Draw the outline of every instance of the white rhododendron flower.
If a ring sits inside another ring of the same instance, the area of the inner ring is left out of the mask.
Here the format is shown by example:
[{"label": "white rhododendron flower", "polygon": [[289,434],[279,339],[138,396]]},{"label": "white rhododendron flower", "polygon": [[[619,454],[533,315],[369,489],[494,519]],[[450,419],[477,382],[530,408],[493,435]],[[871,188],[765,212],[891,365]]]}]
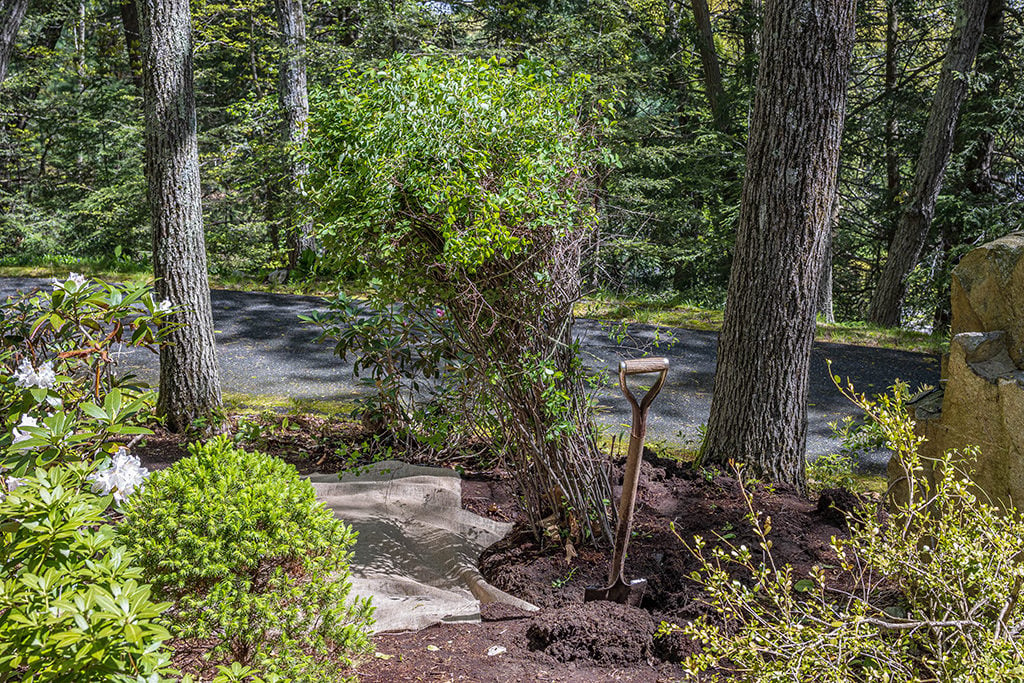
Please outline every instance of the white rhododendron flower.
[{"label": "white rhododendron flower", "polygon": [[[25,480],[20,478],[13,477],[9,477],[5,479],[6,491],[9,492],[14,490],[24,484]],[[4,500],[6,496],[3,490],[0,490],[0,503]]]},{"label": "white rhododendron flower", "polygon": [[51,278],[51,285],[54,291],[62,289],[75,291],[85,286],[87,282],[87,278],[79,273],[71,272],[66,280],[62,281],[55,278]]},{"label": "white rhododendron flower", "polygon": [[38,427],[38,421],[34,418],[28,415],[23,415],[20,422],[12,431],[13,441],[15,444],[28,439],[31,435],[21,429],[32,427]]},{"label": "white rhododendron flower", "polygon": [[24,388],[41,388],[48,389],[53,387],[56,382],[56,376],[53,367],[52,361],[44,362],[38,369],[34,368],[28,359],[23,359],[19,365],[14,377],[17,386]]},{"label": "white rhododendron flower", "polygon": [[109,464],[88,476],[93,483],[93,491],[102,495],[113,495],[116,504],[122,504],[137,488],[141,489],[149,473],[148,468],[142,467],[138,457],[132,454],[126,448],[119,448],[112,458]]}]

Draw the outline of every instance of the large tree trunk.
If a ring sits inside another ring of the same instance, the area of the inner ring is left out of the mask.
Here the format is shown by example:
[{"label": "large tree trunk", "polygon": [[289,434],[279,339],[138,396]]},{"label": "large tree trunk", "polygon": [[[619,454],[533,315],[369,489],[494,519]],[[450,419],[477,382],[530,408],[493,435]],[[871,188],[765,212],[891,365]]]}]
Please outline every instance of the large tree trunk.
[{"label": "large tree trunk", "polygon": [[705,88],[714,122],[715,129],[724,133],[728,128],[729,120],[726,99],[717,52],[715,46],[707,0],[691,0],[691,5],[697,29],[697,45],[701,58],[703,68]]},{"label": "large tree trunk", "polygon": [[11,57],[13,53],[18,33],[28,7],[28,0],[0,0],[3,4],[0,8],[0,86],[5,79]]},{"label": "large tree trunk", "polygon": [[182,325],[171,333],[168,345],[161,347],[158,413],[166,417],[168,429],[179,432],[197,418],[207,415],[222,403],[207,273],[202,214],[193,79],[191,20],[188,0],[139,0],[142,33],[146,144],[146,172],[152,228],[153,257],[157,294],[181,310],[173,318]]},{"label": "large tree trunk", "polygon": [[771,0],[765,4],[762,50],[747,155],[741,211],[724,323],[720,337],[712,405],[702,457],[715,463],[743,462],[757,475],[805,489],[806,405],[809,363],[819,285],[835,208],[839,155],[854,34],[854,0]]},{"label": "large tree trunk", "polygon": [[297,156],[298,148],[305,142],[307,135],[307,121],[309,112],[306,67],[306,34],[302,0],[276,0],[277,15],[282,44],[282,54],[279,78],[279,98],[284,117],[283,121],[284,137],[292,155],[289,165],[290,174],[284,211],[288,223],[289,267],[293,268],[304,251],[315,248],[312,223],[306,219],[302,205],[300,188],[308,171],[308,165]]},{"label": "large tree trunk", "polygon": [[899,326],[902,305],[906,290],[906,278],[917,263],[929,233],[936,203],[952,148],[959,113],[967,92],[966,76],[972,69],[982,36],[988,0],[963,0],[951,41],[943,63],[927,123],[915,172],[914,184],[908,201],[902,211],[871,304],[868,320],[880,326]]}]

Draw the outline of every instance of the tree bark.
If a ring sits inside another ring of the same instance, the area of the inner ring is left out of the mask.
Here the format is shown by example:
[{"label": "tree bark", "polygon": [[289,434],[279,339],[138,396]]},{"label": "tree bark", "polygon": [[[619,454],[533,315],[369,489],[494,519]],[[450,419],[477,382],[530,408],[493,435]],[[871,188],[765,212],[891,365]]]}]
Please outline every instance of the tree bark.
[{"label": "tree bark", "polygon": [[181,431],[197,418],[205,416],[222,404],[207,272],[202,213],[194,94],[190,11],[188,0],[139,0],[143,55],[143,90],[145,105],[146,173],[152,229],[153,258],[157,295],[179,309],[173,320],[182,325],[170,334],[170,343],[160,348],[160,382],[157,409],[171,431]]},{"label": "tree bark", "polygon": [[[899,130],[896,107],[897,74],[896,53],[898,34],[898,18],[895,5],[896,0],[888,0],[886,4],[885,61],[885,101],[886,111],[885,134],[886,190],[885,202],[886,212],[886,223],[891,226],[895,221],[900,185],[899,158],[896,147]],[[891,241],[893,232],[890,227],[886,235],[886,241]]]},{"label": "tree bark", "polygon": [[14,50],[18,33],[28,7],[28,0],[2,0],[2,6],[0,6],[0,86],[5,79],[10,60]]},{"label": "tree bark", "polygon": [[141,33],[139,25],[138,7],[135,0],[124,0],[120,6],[120,10],[127,57],[133,83],[141,90],[143,86],[142,81]]},{"label": "tree bark", "polygon": [[832,231],[830,228],[830,233],[821,271],[817,308],[817,314],[820,315],[826,324],[835,324],[833,288],[832,249]]},{"label": "tree bark", "polygon": [[297,156],[298,149],[307,139],[307,122],[309,111],[306,66],[306,36],[304,12],[301,0],[275,0],[277,16],[282,43],[282,54],[279,77],[279,97],[283,115],[283,134],[291,156],[289,164],[289,186],[284,195],[286,199],[284,211],[288,223],[289,267],[294,268],[303,252],[315,248],[312,222],[306,220],[301,199],[301,186],[308,172],[308,165]]},{"label": "tree bark", "polygon": [[723,87],[720,66],[715,46],[707,0],[690,0],[697,30],[697,46],[703,66],[705,88],[714,123],[715,129],[721,132],[727,132],[729,121],[725,92]]},{"label": "tree bark", "polygon": [[952,149],[960,110],[967,93],[967,75],[972,69],[983,33],[988,0],[963,0],[949,47],[944,59],[925,130],[910,197],[902,211],[870,306],[869,319],[872,323],[890,327],[899,325],[902,306],[906,291],[906,278],[917,264],[929,233],[937,199]]},{"label": "tree bark", "polygon": [[701,457],[714,463],[743,462],[757,475],[805,489],[806,406],[809,362],[819,285],[835,209],[840,144],[845,114],[846,92],[854,40],[854,0],[769,0],[765,5],[762,50],[748,144],[742,204],[723,327],[720,337],[712,406]]}]

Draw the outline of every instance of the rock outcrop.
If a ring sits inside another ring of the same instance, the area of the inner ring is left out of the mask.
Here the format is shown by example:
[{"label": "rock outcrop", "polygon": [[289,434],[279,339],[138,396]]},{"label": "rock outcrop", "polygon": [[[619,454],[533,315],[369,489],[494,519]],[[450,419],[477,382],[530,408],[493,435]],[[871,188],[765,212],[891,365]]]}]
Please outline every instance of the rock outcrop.
[{"label": "rock outcrop", "polygon": [[[920,449],[924,465],[922,476],[934,483],[933,460],[944,452],[976,445],[980,451],[972,477],[984,495],[1001,506],[1024,508],[1024,233],[1014,233],[969,252],[954,271],[952,289],[952,338],[941,389],[924,397],[914,404],[917,434],[926,438]],[[906,501],[907,489],[902,468],[894,459],[889,466],[890,490],[896,503]]]},{"label": "rock outcrop", "polygon": [[951,286],[952,319],[951,336],[966,332],[1006,331],[1009,356],[1018,367],[1024,367],[1024,233],[1012,233],[1007,236],[986,244],[966,254],[953,272]]}]

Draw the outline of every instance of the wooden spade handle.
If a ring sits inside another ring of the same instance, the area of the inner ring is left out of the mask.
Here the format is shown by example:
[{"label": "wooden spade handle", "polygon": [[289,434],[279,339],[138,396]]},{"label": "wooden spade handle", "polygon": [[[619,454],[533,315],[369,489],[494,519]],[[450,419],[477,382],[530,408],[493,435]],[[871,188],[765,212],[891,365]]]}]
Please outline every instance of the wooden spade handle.
[{"label": "wooden spade handle", "polygon": [[667,371],[669,367],[669,362],[667,358],[661,357],[652,357],[620,361],[620,372],[625,375],[642,374]]}]

